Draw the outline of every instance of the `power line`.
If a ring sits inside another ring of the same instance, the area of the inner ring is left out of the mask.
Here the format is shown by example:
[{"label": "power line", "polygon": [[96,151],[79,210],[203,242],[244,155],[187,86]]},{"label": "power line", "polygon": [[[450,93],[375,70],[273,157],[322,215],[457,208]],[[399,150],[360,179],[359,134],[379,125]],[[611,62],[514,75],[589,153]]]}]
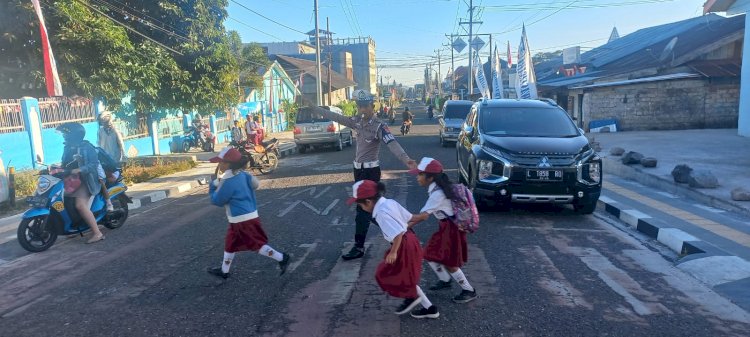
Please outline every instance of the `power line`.
[{"label": "power line", "polygon": [[230,0],[230,1],[247,10],[265,19],[288,29],[302,34],[306,35],[308,34],[304,32],[291,27],[279,22],[272,19],[254,10],[235,0]]},{"label": "power line", "polygon": [[276,36],[265,32],[261,30],[251,26],[250,25],[246,23],[229,16],[227,18],[236,22],[251,29],[256,31],[273,38],[279,40],[279,41],[283,41],[284,40]]}]

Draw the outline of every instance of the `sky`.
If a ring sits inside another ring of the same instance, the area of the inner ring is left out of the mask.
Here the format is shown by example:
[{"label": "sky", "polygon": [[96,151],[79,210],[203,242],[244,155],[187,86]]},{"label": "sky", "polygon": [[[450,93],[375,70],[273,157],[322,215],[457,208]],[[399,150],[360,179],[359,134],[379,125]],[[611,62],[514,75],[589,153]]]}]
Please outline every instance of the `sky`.
[{"label": "sky", "polygon": [[[515,61],[521,34],[521,26],[525,23],[531,53],[549,52],[579,45],[583,52],[606,43],[614,26],[622,37],[643,28],[674,22],[702,15],[702,6],[705,0],[576,0],[474,0],[475,20],[483,22],[474,26],[474,33],[492,34],[493,44],[498,43],[501,57],[506,58],[506,42],[510,42],[512,57]],[[468,25],[458,25],[459,20],[468,21],[468,0],[318,0],[320,29],[325,29],[327,16],[335,38],[371,36],[376,44],[376,62],[383,80],[411,85],[422,82],[426,64],[432,62],[437,70],[437,51],[440,51],[441,77],[445,77],[451,65],[451,51],[446,45],[450,43],[445,34],[467,34]],[[239,31],[243,42],[271,42],[308,40],[305,33],[314,29],[314,0],[229,0],[227,29]],[[466,47],[461,54],[454,53],[454,66],[468,65]],[[479,53],[485,58],[489,55],[489,47],[485,46]]]}]

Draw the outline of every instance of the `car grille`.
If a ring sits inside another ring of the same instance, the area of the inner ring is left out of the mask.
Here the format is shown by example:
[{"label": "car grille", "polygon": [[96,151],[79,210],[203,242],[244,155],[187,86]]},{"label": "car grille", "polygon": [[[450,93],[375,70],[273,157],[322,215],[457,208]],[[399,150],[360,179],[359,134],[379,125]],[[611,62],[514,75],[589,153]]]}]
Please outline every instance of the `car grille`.
[{"label": "car grille", "polygon": [[517,165],[529,167],[537,167],[542,161],[542,157],[547,157],[547,162],[552,167],[571,167],[576,163],[575,158],[576,158],[575,154],[542,154],[544,153],[534,154],[518,153],[516,154],[510,154],[509,159]]}]

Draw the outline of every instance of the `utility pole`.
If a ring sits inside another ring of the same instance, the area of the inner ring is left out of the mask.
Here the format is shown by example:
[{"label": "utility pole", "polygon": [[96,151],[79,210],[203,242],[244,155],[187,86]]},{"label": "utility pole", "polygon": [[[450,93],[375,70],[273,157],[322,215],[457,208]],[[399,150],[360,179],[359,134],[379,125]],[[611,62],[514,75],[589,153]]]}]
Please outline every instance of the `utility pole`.
[{"label": "utility pole", "polygon": [[473,80],[471,75],[473,58],[472,50],[473,26],[475,24],[480,24],[484,22],[478,21],[474,21],[473,16],[473,12],[475,8],[473,5],[473,0],[469,0],[469,21],[467,22],[462,21],[458,23],[461,25],[467,24],[469,25],[468,44],[469,50],[468,71],[468,76],[467,77],[468,81],[468,85],[469,95],[473,94]]},{"label": "utility pole", "polygon": [[441,50],[438,49],[437,51],[438,57],[438,96],[441,97],[442,97],[442,84],[441,65]]},{"label": "utility pole", "polygon": [[332,90],[332,76],[331,72],[332,68],[331,63],[332,63],[331,44],[332,38],[329,25],[329,19],[327,16],[326,20],[327,26],[327,38],[326,45],[328,49],[328,74],[327,78],[328,82],[328,106],[332,106],[332,100],[331,96]]},{"label": "utility pole", "polygon": [[451,75],[450,82],[451,80],[451,100],[455,90],[455,85],[454,80],[455,76],[454,59],[454,50],[452,46],[453,39],[453,35],[451,35],[450,41],[451,43],[442,45],[443,47],[447,47],[450,49],[451,53],[451,67],[450,71]]},{"label": "utility pole", "polygon": [[316,49],[316,105],[321,107],[322,103],[322,83],[321,79],[322,75],[321,68],[320,42],[319,30],[318,9],[318,0],[314,0],[315,31]]}]

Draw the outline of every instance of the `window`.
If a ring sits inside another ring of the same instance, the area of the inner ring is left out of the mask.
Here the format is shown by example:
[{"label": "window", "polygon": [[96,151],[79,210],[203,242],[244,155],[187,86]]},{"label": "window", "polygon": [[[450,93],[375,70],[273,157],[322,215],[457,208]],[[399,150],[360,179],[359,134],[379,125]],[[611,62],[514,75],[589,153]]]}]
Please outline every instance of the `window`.
[{"label": "window", "polygon": [[468,104],[446,104],[444,108],[444,115],[443,113],[445,119],[462,119],[462,120],[466,119],[467,115],[471,109],[472,105]]},{"label": "window", "polygon": [[480,122],[480,128],[483,133],[488,135],[495,136],[528,137],[574,137],[579,135],[578,131],[564,110],[557,108],[538,108],[514,107],[512,108],[489,108],[483,111]]}]

